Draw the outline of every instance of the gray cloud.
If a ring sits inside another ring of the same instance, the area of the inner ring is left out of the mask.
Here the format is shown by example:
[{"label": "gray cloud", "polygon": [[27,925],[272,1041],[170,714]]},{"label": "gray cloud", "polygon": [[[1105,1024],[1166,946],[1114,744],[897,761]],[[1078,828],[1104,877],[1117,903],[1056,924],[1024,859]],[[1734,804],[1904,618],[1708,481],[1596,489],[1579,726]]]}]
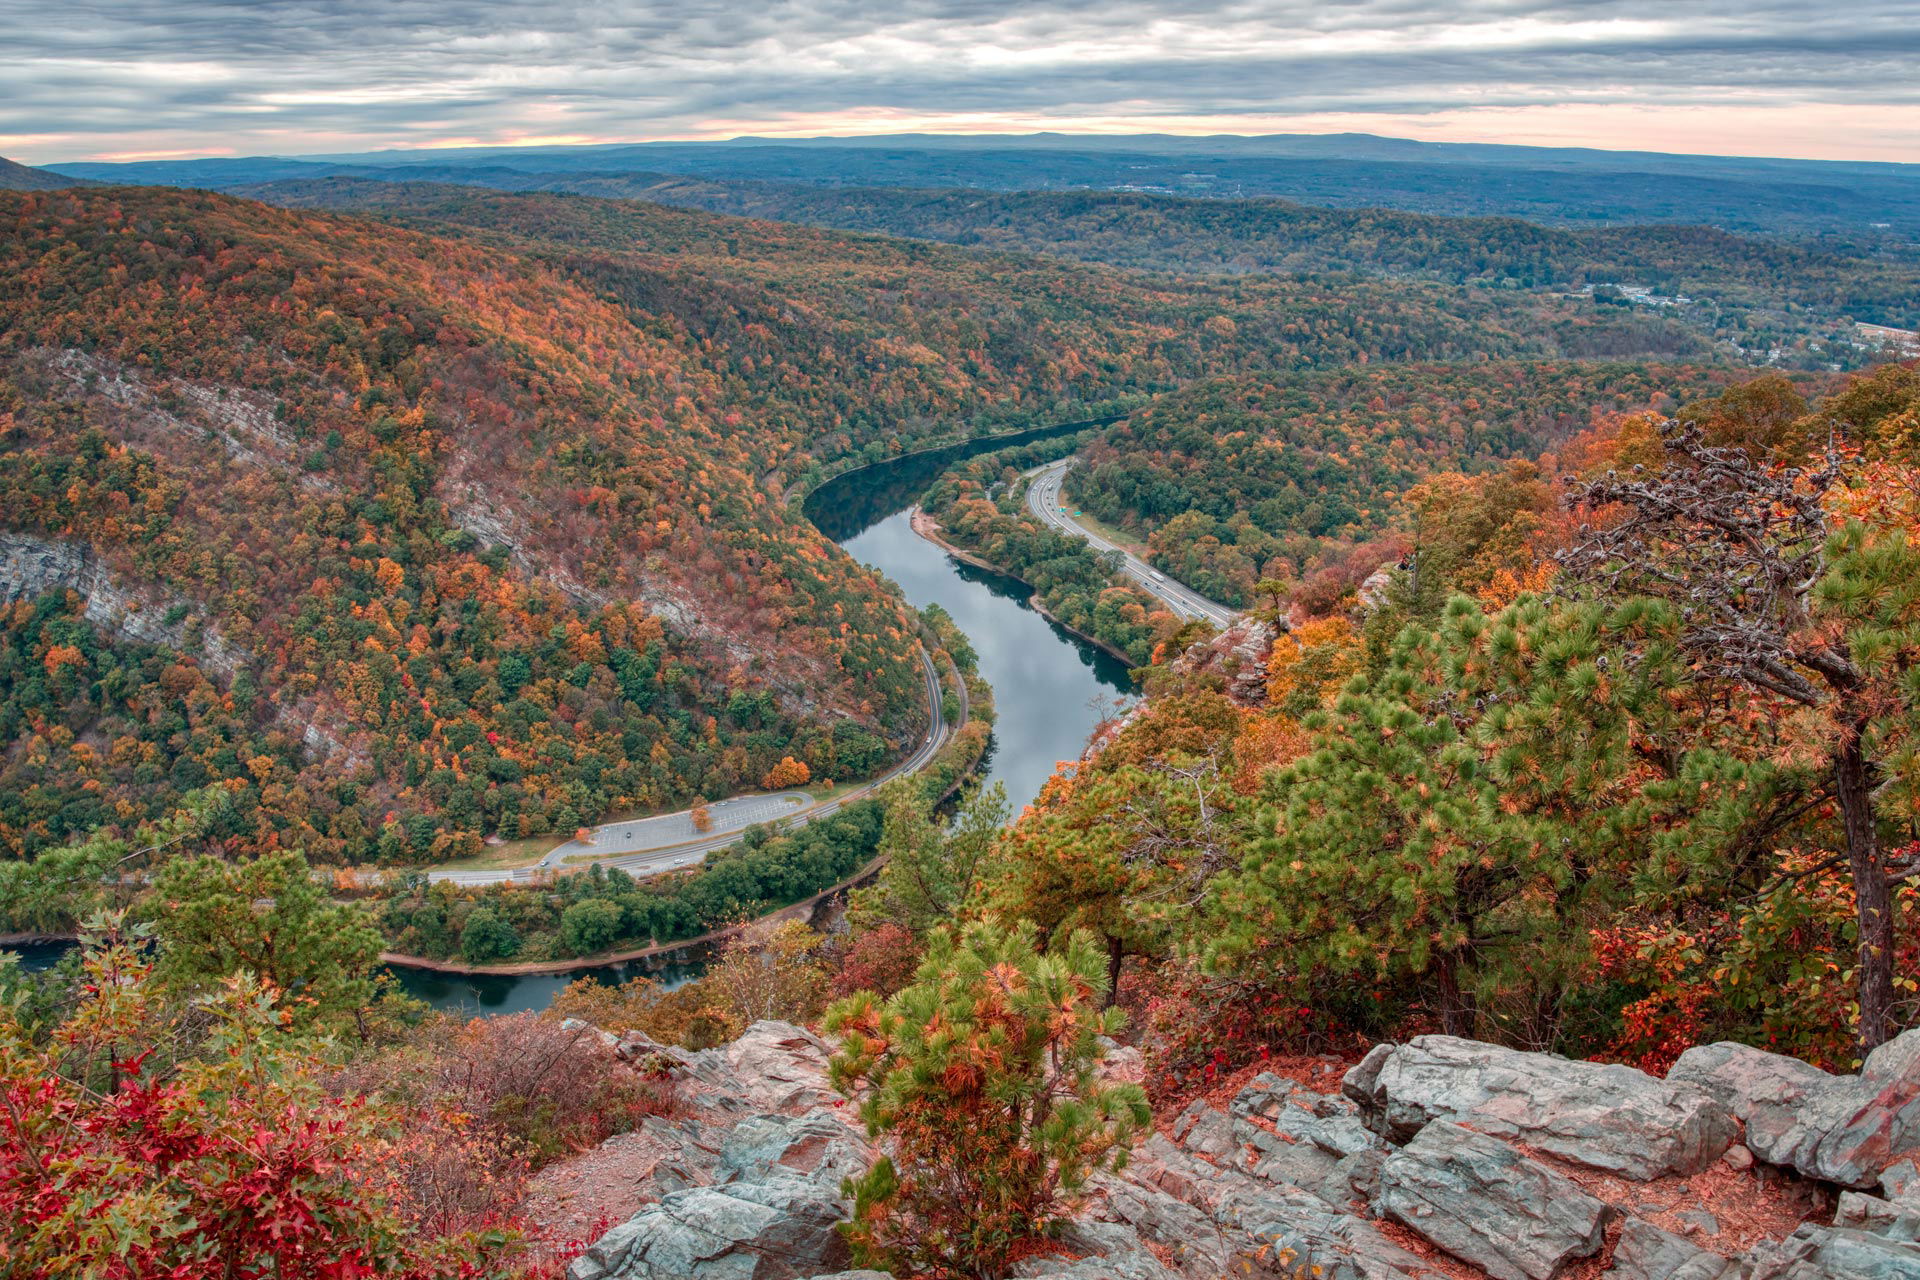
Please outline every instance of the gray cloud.
[{"label": "gray cloud", "polygon": [[757,7],[706,0],[528,4],[521,0],[78,0],[0,0],[0,148],[39,160],[134,152],[295,153],[466,140],[691,136],[781,127],[834,129],[971,116],[1076,122],[1333,117],[1403,117],[1492,110],[1766,113],[1814,107],[1920,143],[1920,4],[1908,0],[1816,7],[1776,0],[1455,0],[1451,3],[1369,0],[1342,4],[1095,0],[786,0]]}]

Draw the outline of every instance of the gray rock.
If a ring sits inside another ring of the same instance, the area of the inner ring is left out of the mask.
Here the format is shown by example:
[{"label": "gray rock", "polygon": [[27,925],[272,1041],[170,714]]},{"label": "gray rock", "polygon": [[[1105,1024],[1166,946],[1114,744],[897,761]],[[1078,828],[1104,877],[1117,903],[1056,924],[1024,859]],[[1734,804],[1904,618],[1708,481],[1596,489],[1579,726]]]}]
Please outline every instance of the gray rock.
[{"label": "gray rock", "polygon": [[726,1187],[697,1187],[673,1193],[599,1238],[569,1270],[570,1280],[788,1280],[843,1268],[848,1259],[845,1244],[835,1227],[845,1213],[838,1199],[791,1194],[791,1190],[741,1183]]},{"label": "gray rock", "polygon": [[1283,1277],[1312,1276],[1325,1280],[1398,1280],[1437,1274],[1425,1260],[1391,1241],[1367,1220],[1335,1209],[1312,1193],[1290,1189],[1240,1191],[1230,1193],[1221,1203],[1220,1212],[1252,1238],[1229,1271],[1221,1274],[1248,1274],[1264,1268]]},{"label": "gray rock", "polygon": [[1910,1157],[1896,1162],[1881,1172],[1879,1182],[1880,1188],[1886,1198],[1897,1203],[1910,1203],[1920,1208],[1920,1163]]},{"label": "gray rock", "polygon": [[1373,1208],[1498,1280],[1551,1280],[1577,1259],[1593,1256],[1603,1246],[1605,1229],[1616,1210],[1584,1192],[1571,1179],[1529,1159],[1500,1140],[1447,1121],[1433,1121],[1409,1145],[1385,1158]]},{"label": "gray rock", "polygon": [[835,1194],[844,1178],[864,1173],[876,1159],[873,1147],[829,1110],[821,1108],[800,1117],[765,1115],[749,1117],[728,1132],[719,1157],[720,1181],[800,1179],[827,1194]]},{"label": "gray rock", "polygon": [[1668,1077],[1692,1082],[1723,1100],[1747,1125],[1747,1144],[1760,1159],[1793,1168],[1812,1177],[1863,1190],[1877,1186],[1882,1172],[1920,1150],[1920,1029],[1890,1040],[1869,1055],[1859,1076],[1834,1076],[1790,1058],[1734,1044],[1709,1045],[1684,1053]]},{"label": "gray rock", "polygon": [[1377,1188],[1380,1169],[1388,1152],[1384,1147],[1366,1151],[1342,1159],[1316,1189],[1321,1197],[1336,1207],[1344,1208],[1357,1202],[1364,1205],[1372,1200]]},{"label": "gray rock", "polygon": [[837,1228],[849,1209],[838,1193],[843,1179],[865,1171],[876,1157],[872,1146],[832,1107],[807,1104],[819,1097],[825,1082],[826,1048],[815,1036],[786,1024],[762,1022],[730,1045],[694,1054],[622,1036],[613,1052],[666,1055],[699,1111],[683,1121],[651,1117],[641,1123],[641,1135],[664,1150],[642,1189],[659,1199],[605,1234],[571,1265],[570,1280],[787,1280],[838,1272],[849,1262],[845,1243]]},{"label": "gray rock", "polygon": [[1720,1223],[1711,1212],[1703,1208],[1689,1208],[1679,1210],[1675,1215],[1683,1225],[1683,1229],[1687,1234],[1718,1235],[1721,1229]]},{"label": "gray rock", "polygon": [[1309,1142],[1333,1156],[1346,1157],[1383,1146],[1381,1138],[1366,1127],[1358,1106],[1346,1097],[1323,1095],[1270,1073],[1261,1073],[1231,1102],[1231,1114],[1242,1119],[1258,1119],[1269,1123],[1274,1131],[1296,1141]]},{"label": "gray rock", "polygon": [[1909,1244],[1920,1244],[1920,1206],[1891,1201],[1862,1193],[1848,1191],[1840,1193],[1832,1225],[1869,1232]]},{"label": "gray rock", "polygon": [[803,1111],[837,1101],[838,1096],[829,1083],[828,1064],[832,1053],[822,1040],[808,1031],[788,1023],[765,1020],[754,1024],[722,1051],[735,1077],[743,1083],[746,1098],[760,1108],[789,1112]]},{"label": "gray rock", "polygon": [[1662,1230],[1641,1219],[1629,1218],[1622,1228],[1607,1276],[1625,1280],[1721,1280],[1736,1265],[1723,1256],[1700,1248],[1685,1239]]},{"label": "gray rock", "polygon": [[1234,1126],[1237,1163],[1245,1171],[1264,1181],[1304,1189],[1317,1189],[1336,1170],[1343,1156],[1324,1149],[1307,1138],[1284,1132],[1276,1133],[1242,1120]]},{"label": "gray rock", "polygon": [[1815,1096],[1802,1111],[1802,1125],[1822,1134],[1802,1171],[1846,1186],[1865,1189],[1877,1185],[1882,1172],[1902,1159],[1920,1152],[1920,1030],[1910,1031],[1876,1048],[1866,1059],[1861,1074],[1845,1088]]},{"label": "gray rock", "polygon": [[1393,1243],[1365,1218],[1342,1212],[1309,1191],[1263,1184],[1236,1170],[1215,1168],[1157,1134],[1140,1147],[1124,1176],[1127,1181],[1151,1187],[1195,1208],[1215,1224],[1231,1263],[1224,1268],[1200,1253],[1186,1272],[1194,1280],[1215,1280],[1222,1275],[1271,1274],[1292,1277],[1318,1267],[1320,1280],[1398,1280],[1435,1274],[1425,1260]]},{"label": "gray rock", "polygon": [[1233,1118],[1201,1101],[1195,1101],[1175,1119],[1170,1131],[1175,1141],[1188,1150],[1215,1160],[1230,1158],[1236,1150],[1235,1129]]},{"label": "gray rock", "polygon": [[1181,1276],[1167,1267],[1142,1241],[1138,1234],[1127,1226],[1105,1222],[1076,1221],[1066,1224],[1059,1241],[1071,1253],[1082,1255],[1072,1262],[1059,1257],[1037,1258],[1015,1265],[1012,1274],[1025,1280],[1182,1280]]},{"label": "gray rock", "polygon": [[1685,1050],[1668,1073],[1667,1080],[1693,1084],[1715,1097],[1746,1125],[1745,1145],[1763,1162],[1792,1165],[1794,1151],[1818,1141],[1818,1135],[1808,1135],[1799,1120],[1800,1112],[1809,1100],[1843,1084],[1845,1080],[1797,1059],[1732,1042],[1719,1042]]},{"label": "gray rock", "polygon": [[1095,1195],[1088,1212],[1106,1221],[1123,1223],[1132,1228],[1142,1240],[1163,1246],[1181,1269],[1196,1275],[1215,1276],[1227,1274],[1233,1250],[1222,1230],[1206,1212],[1164,1190],[1131,1177],[1102,1173],[1090,1180]]},{"label": "gray rock", "polygon": [[1433,1119],[1460,1121],[1488,1134],[1516,1139],[1583,1165],[1640,1180],[1700,1172],[1717,1159],[1737,1136],[1737,1124],[1728,1109],[1695,1085],[1658,1080],[1630,1067],[1570,1060],[1554,1055],[1517,1051],[1448,1036],[1430,1035],[1382,1052],[1378,1046],[1343,1080],[1343,1090],[1358,1102],[1372,1124],[1391,1140],[1404,1141]]},{"label": "gray rock", "polygon": [[1868,1232],[1806,1224],[1783,1241],[1755,1246],[1741,1260],[1744,1270],[1737,1273],[1739,1280],[1920,1280],[1920,1247],[1893,1241]]}]

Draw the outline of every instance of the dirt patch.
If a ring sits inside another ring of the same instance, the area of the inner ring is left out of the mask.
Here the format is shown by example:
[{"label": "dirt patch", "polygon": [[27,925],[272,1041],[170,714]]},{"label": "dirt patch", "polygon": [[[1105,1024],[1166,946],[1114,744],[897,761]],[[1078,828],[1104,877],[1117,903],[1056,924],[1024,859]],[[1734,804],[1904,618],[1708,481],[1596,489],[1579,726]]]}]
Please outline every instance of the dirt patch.
[{"label": "dirt patch", "polygon": [[594,1238],[606,1228],[595,1224],[623,1222],[655,1198],[644,1191],[656,1166],[671,1149],[643,1132],[631,1132],[612,1136],[598,1146],[543,1169],[530,1182],[520,1209],[547,1239],[561,1242]]},{"label": "dirt patch", "polygon": [[1577,1183],[1586,1193],[1703,1248],[1727,1257],[1739,1254],[1761,1241],[1783,1239],[1804,1222],[1830,1220],[1833,1205],[1831,1192],[1788,1171],[1760,1166],[1739,1172],[1721,1160],[1696,1175],[1672,1175],[1643,1183],[1589,1169],[1512,1140],[1509,1144]]}]

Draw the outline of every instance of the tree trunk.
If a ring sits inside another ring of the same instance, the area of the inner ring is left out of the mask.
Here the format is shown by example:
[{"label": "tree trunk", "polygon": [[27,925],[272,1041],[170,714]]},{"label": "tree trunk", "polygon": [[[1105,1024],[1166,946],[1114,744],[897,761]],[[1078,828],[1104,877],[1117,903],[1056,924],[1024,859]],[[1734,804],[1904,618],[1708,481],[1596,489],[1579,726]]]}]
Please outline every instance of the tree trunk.
[{"label": "tree trunk", "polygon": [[1856,724],[1834,761],[1834,778],[1844,822],[1850,873],[1856,896],[1858,937],[1858,996],[1860,1008],[1859,1042],[1863,1055],[1892,1037],[1894,929],[1890,887],[1875,829],[1869,770],[1863,752],[1862,725]]},{"label": "tree trunk", "polygon": [[1441,1004],[1439,1010],[1444,1034],[1470,1039],[1476,1029],[1477,1016],[1472,997],[1460,987],[1458,975],[1459,956],[1451,951],[1439,955],[1434,959],[1433,968]]},{"label": "tree trunk", "polygon": [[1123,940],[1117,936],[1108,936],[1107,941],[1108,958],[1107,963],[1108,987],[1105,998],[1105,1007],[1112,1007],[1117,1000],[1118,986],[1124,954]]}]

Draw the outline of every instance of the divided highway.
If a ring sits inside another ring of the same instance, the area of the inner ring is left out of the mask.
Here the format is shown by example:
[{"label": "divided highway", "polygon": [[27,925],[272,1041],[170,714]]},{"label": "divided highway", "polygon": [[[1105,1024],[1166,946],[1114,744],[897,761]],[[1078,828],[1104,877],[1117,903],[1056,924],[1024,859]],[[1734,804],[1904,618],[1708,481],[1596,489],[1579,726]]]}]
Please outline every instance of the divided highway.
[{"label": "divided highway", "polygon": [[[428,879],[471,886],[528,880],[554,871],[583,869],[591,863],[624,869],[641,877],[692,867],[702,862],[708,853],[735,843],[748,826],[779,819],[796,826],[829,815],[866,796],[885,782],[919,771],[931,761],[957,726],[946,724],[938,670],[924,647],[921,652],[931,713],[929,733],[906,760],[874,781],[818,804],[804,791],[746,795],[712,803],[709,807],[714,829],[704,833],[694,831],[690,810],[596,826],[592,843],[568,841],[528,867],[491,870],[429,870]],[[566,860],[578,857],[584,860],[568,864]]]},{"label": "divided highway", "polygon": [[1061,497],[1063,477],[1076,459],[1069,457],[1026,472],[1030,480],[1026,503],[1032,514],[1059,530],[1085,539],[1098,550],[1115,552],[1123,557],[1122,571],[1143,589],[1160,600],[1182,618],[1203,618],[1218,628],[1226,628],[1237,611],[1228,606],[1212,600],[1170,578],[1122,548],[1077,523],[1065,508]]}]

